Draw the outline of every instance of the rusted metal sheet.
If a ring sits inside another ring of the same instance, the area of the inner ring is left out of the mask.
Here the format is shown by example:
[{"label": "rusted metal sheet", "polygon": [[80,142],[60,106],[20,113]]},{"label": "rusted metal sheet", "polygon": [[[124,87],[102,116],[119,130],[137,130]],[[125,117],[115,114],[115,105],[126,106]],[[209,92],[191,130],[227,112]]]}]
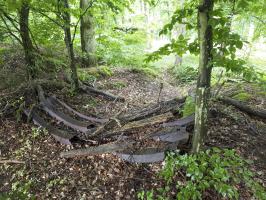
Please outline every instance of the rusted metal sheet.
[{"label": "rusted metal sheet", "polygon": [[30,111],[26,109],[25,108],[24,112],[26,116],[27,116],[31,115],[33,122],[38,126],[40,126],[48,130],[56,140],[62,144],[71,145],[71,140],[74,139],[75,135],[75,134],[63,131],[58,129],[54,127],[49,124],[36,113],[35,109],[32,110],[30,115]]},{"label": "rusted metal sheet", "polygon": [[178,120],[166,123],[163,124],[163,127],[167,127],[180,126],[186,126],[194,124],[194,121],[195,115],[193,114],[187,117],[183,118],[182,118]]},{"label": "rusted metal sheet", "polygon": [[169,144],[162,148],[146,148],[141,150],[133,151],[130,152],[128,149],[128,151],[124,151],[119,153],[115,153],[115,155],[116,155],[125,161],[132,163],[151,163],[160,162],[164,160],[165,156],[165,152],[168,150],[174,150],[176,147],[178,143],[174,143],[176,144]]},{"label": "rusted metal sheet", "polygon": [[110,120],[108,119],[102,119],[94,117],[87,116],[81,113],[80,113],[72,108],[64,102],[58,99],[54,96],[50,96],[48,99],[54,104],[59,104],[71,112],[75,114],[81,118],[89,121],[100,123],[104,123],[108,121]]},{"label": "rusted metal sheet", "polygon": [[150,135],[154,140],[159,141],[169,142],[173,143],[177,142],[186,141],[189,139],[189,133],[187,132],[185,127],[181,127],[183,128],[174,128],[167,131],[162,132],[158,132]]},{"label": "rusted metal sheet", "polygon": [[85,133],[91,128],[96,127],[92,123],[79,121],[73,118],[68,115],[57,110],[53,103],[48,99],[42,102],[41,102],[43,110],[45,110],[50,116],[55,118],[56,119],[60,122],[62,122],[67,126],[72,128],[78,131]]}]

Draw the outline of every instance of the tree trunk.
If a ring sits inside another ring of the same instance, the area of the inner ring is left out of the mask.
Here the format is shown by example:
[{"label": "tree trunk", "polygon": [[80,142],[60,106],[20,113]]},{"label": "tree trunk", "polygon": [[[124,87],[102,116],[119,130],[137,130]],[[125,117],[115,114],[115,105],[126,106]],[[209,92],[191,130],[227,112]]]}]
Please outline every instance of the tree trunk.
[{"label": "tree trunk", "polygon": [[211,15],[213,8],[213,0],[201,0],[198,10],[198,21],[200,52],[199,69],[199,73],[197,85],[196,99],[195,116],[195,129],[193,137],[192,153],[197,153],[201,148],[203,144],[207,131],[208,107],[208,102],[210,94],[210,85],[212,65],[212,55],[211,53],[213,45],[212,36],[212,27],[210,23]]},{"label": "tree trunk", "polygon": [[[80,29],[81,45],[82,53],[84,54],[82,60],[82,64],[85,66],[92,66],[96,64],[95,47],[96,43],[95,39],[94,22],[92,14],[88,11],[81,17],[80,25]],[[80,7],[83,13],[86,10],[90,3],[90,0],[80,0]]]},{"label": "tree trunk", "polygon": [[20,34],[24,51],[26,64],[27,66],[27,73],[29,80],[33,79],[36,71],[35,66],[34,49],[30,35],[29,28],[29,16],[30,8],[29,3],[27,0],[23,0],[21,6],[19,10],[19,18]]},{"label": "tree trunk", "polygon": [[68,53],[69,58],[70,62],[71,76],[73,84],[75,90],[78,90],[79,86],[76,64],[74,53],[74,49],[71,35],[71,31],[70,27],[71,21],[70,15],[68,11],[69,9],[69,5],[68,0],[63,0],[65,10],[63,13],[64,24],[65,42]]}]

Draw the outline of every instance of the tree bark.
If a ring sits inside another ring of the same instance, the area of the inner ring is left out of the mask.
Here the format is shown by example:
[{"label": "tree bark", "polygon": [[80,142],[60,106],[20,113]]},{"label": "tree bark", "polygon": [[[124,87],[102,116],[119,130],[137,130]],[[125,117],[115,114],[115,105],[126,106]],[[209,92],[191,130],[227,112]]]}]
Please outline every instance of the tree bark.
[{"label": "tree bark", "polygon": [[[92,66],[96,64],[95,47],[96,43],[95,39],[94,22],[92,14],[88,10],[82,17],[81,15],[80,26],[81,48],[84,55],[83,54],[82,62],[83,66]],[[90,3],[90,0],[80,0],[80,8],[82,11],[83,12],[86,10]]]},{"label": "tree bark", "polygon": [[65,43],[67,49],[70,62],[71,76],[72,81],[74,89],[77,90],[79,89],[79,84],[77,72],[76,63],[74,53],[73,41],[72,41],[70,25],[71,25],[71,20],[70,15],[68,11],[70,7],[69,6],[68,0],[63,0],[64,8],[65,9],[62,14],[64,22]]},{"label": "tree bark", "polygon": [[210,85],[212,65],[212,55],[211,53],[213,45],[212,36],[212,27],[210,23],[211,16],[210,12],[211,13],[213,9],[213,0],[202,0],[198,8],[198,22],[200,51],[199,70],[199,74],[198,78],[196,95],[195,118],[195,128],[193,138],[192,153],[196,153],[200,150],[202,146],[207,133],[208,108],[208,102],[210,94]]},{"label": "tree bark", "polygon": [[36,71],[35,66],[34,49],[32,41],[30,36],[29,27],[29,14],[30,10],[29,1],[27,0],[22,0],[22,3],[20,8],[18,12],[19,12],[19,23],[20,29],[19,29],[23,47],[25,56],[25,59],[27,67],[27,73],[29,80],[33,79],[35,76]]}]

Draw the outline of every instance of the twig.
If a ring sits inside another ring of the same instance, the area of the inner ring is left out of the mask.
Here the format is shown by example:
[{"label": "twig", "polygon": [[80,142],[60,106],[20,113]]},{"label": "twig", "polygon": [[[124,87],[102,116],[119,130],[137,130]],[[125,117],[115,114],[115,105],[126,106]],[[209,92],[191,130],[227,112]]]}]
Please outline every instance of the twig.
[{"label": "twig", "polygon": [[12,160],[0,160],[0,164],[25,164],[25,162],[24,161]]}]

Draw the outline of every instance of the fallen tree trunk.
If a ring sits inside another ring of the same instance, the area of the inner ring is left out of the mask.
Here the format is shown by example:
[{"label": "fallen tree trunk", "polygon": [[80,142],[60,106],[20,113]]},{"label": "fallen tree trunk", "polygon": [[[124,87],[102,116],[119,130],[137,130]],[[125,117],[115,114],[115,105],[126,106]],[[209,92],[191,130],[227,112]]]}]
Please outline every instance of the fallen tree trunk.
[{"label": "fallen tree trunk", "polygon": [[244,104],[244,103],[237,100],[226,97],[220,97],[219,100],[220,100],[227,104],[235,106],[237,108],[242,111],[247,113],[248,114],[259,117],[263,119],[266,119],[266,110],[259,110],[252,108],[249,106]]},{"label": "fallen tree trunk", "polygon": [[83,85],[85,84],[80,84],[80,89],[85,92],[89,94],[95,94],[103,97],[107,99],[112,101],[116,101],[125,102],[125,98],[120,96],[117,96],[105,91],[99,90],[95,88],[89,86]]},{"label": "fallen tree trunk", "polygon": [[73,150],[61,153],[60,156],[64,158],[68,158],[84,156],[94,155],[107,153],[111,153],[117,151],[121,151],[128,148],[134,144],[134,142],[128,141],[125,142],[113,143],[111,143],[102,145],[95,147],[89,147],[91,148]]},{"label": "fallen tree trunk", "polygon": [[78,112],[78,111],[75,110],[62,101],[58,99],[54,96],[51,96],[50,98],[49,96],[49,100],[53,103],[62,105],[62,106],[71,112],[75,114],[81,118],[84,119],[88,120],[93,122],[104,123],[110,120],[108,119],[102,119],[94,117],[90,117]]},{"label": "fallen tree trunk", "polygon": [[71,145],[71,140],[74,139],[75,135],[76,134],[74,134],[60,130],[50,125],[37,114],[35,109],[32,109],[31,112],[25,109],[24,111],[25,115],[31,118],[32,118],[33,122],[38,126],[40,126],[48,130],[56,140],[63,144],[70,145]]}]

